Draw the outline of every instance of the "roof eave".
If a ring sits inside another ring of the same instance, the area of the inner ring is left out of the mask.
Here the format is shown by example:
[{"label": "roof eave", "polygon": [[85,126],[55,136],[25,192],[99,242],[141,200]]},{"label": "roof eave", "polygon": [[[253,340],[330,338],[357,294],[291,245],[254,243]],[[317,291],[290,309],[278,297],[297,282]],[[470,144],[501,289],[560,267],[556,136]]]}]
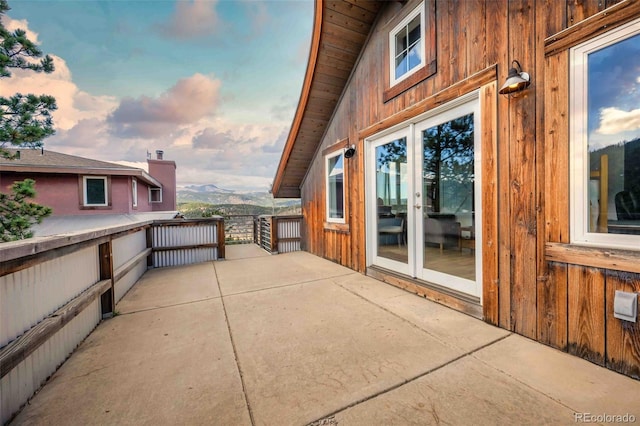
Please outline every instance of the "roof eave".
[{"label": "roof eave", "polygon": [[162,184],[142,169],[130,168],[110,168],[88,167],[56,166],[24,165],[9,165],[3,164],[1,169],[5,172],[27,173],[58,174],[93,175],[124,176],[130,176],[137,177],[148,184],[157,187],[162,187]]},{"label": "roof eave", "polygon": [[313,82],[320,44],[323,14],[324,0],[315,0],[314,25],[306,73],[296,112],[279,164],[273,183],[272,190],[274,198],[300,198],[300,188],[282,188],[282,182],[286,167],[291,156],[309,98],[311,86]]}]

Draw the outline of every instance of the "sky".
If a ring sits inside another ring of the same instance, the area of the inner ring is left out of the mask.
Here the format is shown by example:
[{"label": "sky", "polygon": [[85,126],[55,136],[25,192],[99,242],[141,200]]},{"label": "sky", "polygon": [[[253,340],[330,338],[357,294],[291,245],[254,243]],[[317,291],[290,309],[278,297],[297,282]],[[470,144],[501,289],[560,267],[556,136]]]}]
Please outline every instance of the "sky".
[{"label": "sky", "polygon": [[164,151],[164,159],[176,161],[178,186],[213,184],[225,189],[267,191],[271,185],[299,98],[308,60],[313,19],[313,0],[308,0],[9,0],[10,9],[1,21],[8,30],[23,28],[45,53],[53,57],[56,69],[51,75],[13,69],[13,77],[0,80],[0,95],[9,96],[17,92],[54,95],[59,109],[54,114],[55,135],[45,139],[45,149],[145,168],[147,152]]},{"label": "sky", "polygon": [[588,102],[589,116],[588,120],[589,134],[589,149],[592,151],[624,141],[629,141],[640,137],[640,33],[590,54],[588,59],[589,69],[589,81]]}]

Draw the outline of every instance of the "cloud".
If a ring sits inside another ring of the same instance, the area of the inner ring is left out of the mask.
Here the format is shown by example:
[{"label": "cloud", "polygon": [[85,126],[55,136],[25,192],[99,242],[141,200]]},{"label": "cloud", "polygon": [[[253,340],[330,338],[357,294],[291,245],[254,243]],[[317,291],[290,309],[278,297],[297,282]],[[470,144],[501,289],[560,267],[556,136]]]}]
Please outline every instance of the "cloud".
[{"label": "cloud", "polygon": [[197,149],[203,148],[206,149],[219,149],[221,150],[229,148],[240,142],[235,140],[229,132],[220,132],[212,128],[206,128],[193,137],[193,147]]},{"label": "cloud", "polygon": [[[231,189],[254,189],[267,190],[273,178],[288,131],[289,124],[297,103],[297,94],[270,97],[268,102],[279,104],[272,107],[267,104],[262,112],[254,102],[241,103],[247,99],[242,92],[234,91],[231,84],[223,88],[220,76],[195,74],[177,81],[163,92],[119,99],[111,96],[98,96],[81,90],[74,81],[73,71],[63,58],[54,55],[55,73],[45,74],[16,70],[12,78],[0,79],[0,95],[11,95],[17,92],[53,95],[57,100],[59,109],[53,113],[57,134],[45,140],[47,149],[95,159],[133,165],[139,167],[144,166],[147,151],[164,150],[166,159],[176,161],[179,185],[212,183]],[[273,20],[281,19],[280,13],[272,13],[263,6],[246,2],[245,32],[234,39],[250,38],[255,31],[267,32]],[[176,5],[176,12],[164,27],[167,31],[180,21],[187,22],[199,7],[215,12],[215,2],[189,1]],[[215,15],[217,26],[206,27],[200,34],[208,33],[227,36],[231,30]],[[186,34],[179,31],[172,37],[186,39]],[[27,21],[20,21],[19,26],[28,31]],[[33,40],[38,35],[31,31],[30,36]]]},{"label": "cloud", "polygon": [[288,135],[289,130],[288,128],[283,130],[273,144],[263,145],[262,151],[266,153],[282,154]]},{"label": "cloud", "polygon": [[28,39],[32,41],[35,45],[40,44],[38,38],[38,33],[28,29],[28,22],[26,19],[22,20],[13,19],[5,15],[0,17],[0,21],[9,32],[13,32],[18,29],[24,30]]},{"label": "cloud", "polygon": [[108,142],[108,130],[103,119],[93,118],[80,120],[73,128],[58,131],[56,135],[46,141],[58,146],[77,147],[90,146],[93,150],[106,146]]},{"label": "cloud", "polygon": [[[52,113],[56,130],[69,130],[82,120],[100,117],[104,117],[110,111],[117,106],[117,100],[110,96],[95,96],[81,90],[77,86],[73,81],[72,73],[64,59],[53,54],[49,54],[53,59],[55,70],[51,73],[37,73],[30,70],[12,69],[12,77],[0,79],[0,96],[11,96],[16,93],[41,95],[45,94],[55,97],[58,109]],[[29,29],[27,20],[13,20],[5,15],[2,22],[9,28],[20,28],[24,30],[32,41],[37,40],[37,34]]]},{"label": "cloud", "polygon": [[640,129],[640,109],[637,109],[629,111],[624,111],[614,107],[609,107],[607,108],[603,108],[600,113],[600,125],[596,132],[605,135],[612,135],[623,132],[636,130]]},{"label": "cloud", "polygon": [[157,98],[142,96],[136,99],[132,98],[123,98],[118,106],[108,118],[113,133],[118,136],[126,138],[154,138],[164,135],[173,134],[181,126],[195,123],[202,118],[212,115],[218,107],[219,93],[221,81],[199,74],[195,74],[191,77],[179,80],[175,85]]},{"label": "cloud", "polygon": [[182,40],[186,40],[209,36],[214,34],[220,30],[222,23],[216,10],[217,0],[189,0],[185,1],[177,1],[174,13],[167,22],[156,25],[157,31],[162,35],[168,38],[172,38]]}]

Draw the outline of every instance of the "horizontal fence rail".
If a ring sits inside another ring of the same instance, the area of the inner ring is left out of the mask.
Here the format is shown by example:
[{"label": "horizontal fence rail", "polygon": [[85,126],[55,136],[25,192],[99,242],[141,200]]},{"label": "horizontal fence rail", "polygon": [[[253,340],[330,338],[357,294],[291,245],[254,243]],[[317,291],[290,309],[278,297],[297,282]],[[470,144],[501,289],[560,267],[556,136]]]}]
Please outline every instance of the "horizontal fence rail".
[{"label": "horizontal fence rail", "polygon": [[146,221],[82,233],[50,237],[42,237],[16,242],[0,244],[0,376],[0,423],[5,424],[17,412],[87,335],[95,328],[105,315],[112,315],[115,305],[138,280],[149,267],[172,266],[224,258],[224,219],[220,217],[194,220]]}]

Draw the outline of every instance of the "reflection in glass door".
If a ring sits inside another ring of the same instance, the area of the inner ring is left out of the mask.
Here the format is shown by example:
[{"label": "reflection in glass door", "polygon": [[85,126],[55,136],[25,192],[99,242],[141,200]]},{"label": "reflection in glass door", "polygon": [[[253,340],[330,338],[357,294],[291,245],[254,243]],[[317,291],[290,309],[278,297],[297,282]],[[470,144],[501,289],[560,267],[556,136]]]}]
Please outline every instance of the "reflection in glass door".
[{"label": "reflection in glass door", "polygon": [[368,146],[367,190],[368,204],[368,259],[372,264],[432,283],[475,296],[481,296],[481,224],[480,140],[477,124],[480,116],[477,94],[471,94],[456,102],[430,112],[430,116],[406,125],[393,132],[373,139]]},{"label": "reflection in glass door", "polygon": [[407,228],[408,170],[407,159],[407,141],[406,136],[377,145],[374,150],[375,160],[376,229],[377,240],[376,249],[376,256],[408,265]]},{"label": "reflection in glass door", "polygon": [[423,196],[422,211],[422,230],[423,234],[422,255],[418,262],[422,261],[422,279],[438,283],[444,282],[450,288],[472,294],[477,295],[477,272],[480,264],[476,241],[478,236],[476,223],[479,210],[475,208],[481,201],[478,196],[476,177],[476,147],[475,116],[472,104],[455,109],[426,121],[417,127],[417,135],[422,148],[422,164],[421,183]]}]

